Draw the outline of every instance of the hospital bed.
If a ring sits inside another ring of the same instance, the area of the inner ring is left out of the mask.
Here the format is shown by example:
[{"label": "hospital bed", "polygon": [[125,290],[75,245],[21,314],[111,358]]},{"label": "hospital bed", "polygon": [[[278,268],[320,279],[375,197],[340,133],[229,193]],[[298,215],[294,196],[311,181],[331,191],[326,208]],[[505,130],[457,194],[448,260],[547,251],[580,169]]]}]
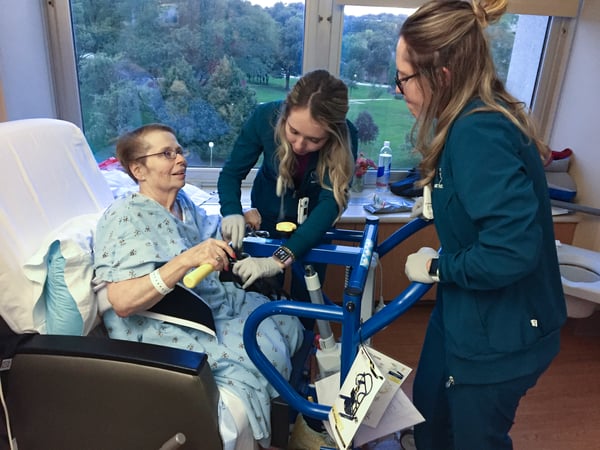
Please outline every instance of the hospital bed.
[{"label": "hospital bed", "polygon": [[[100,213],[113,199],[114,193],[97,164],[81,131],[71,123],[50,119],[28,119],[0,124],[0,166],[3,172],[0,200],[2,233],[0,239],[0,317],[6,324],[2,331],[0,377],[13,432],[21,450],[31,448],[112,448],[169,449],[173,448],[234,449],[256,448],[241,401],[226,391],[217,388],[204,354],[144,344],[105,339],[100,318],[98,300],[90,284],[93,232]],[[270,302],[252,314],[243,333],[249,355],[281,395],[283,407],[319,420],[325,420],[329,407],[307,399],[307,393],[281,377],[262,354],[256,342],[256,330],[262,319],[278,313],[341,323],[341,374],[347,373],[360,343],[386,326],[419,299],[431,286],[413,283],[385,308],[385,313],[361,318],[361,300],[374,253],[382,257],[407,237],[428,224],[417,218],[378,245],[378,219],[370,218],[363,231],[334,230],[300,262],[294,263],[295,275],[302,276],[304,264],[321,263],[346,265],[349,275],[341,304],[307,304],[283,300]],[[255,256],[270,256],[281,241],[277,239],[245,238],[245,251]],[[273,429],[273,436],[287,437],[287,421]],[[350,245],[333,245],[332,241],[346,241]],[[55,280],[49,289],[47,279]]]},{"label": "hospital bed", "polygon": [[[158,449],[167,443],[175,445],[185,436],[185,448],[231,449],[251,449],[255,445],[241,401],[228,392],[217,389],[205,355],[144,344],[108,340],[102,328],[97,297],[92,288],[92,241],[98,215],[113,201],[113,192],[98,166],[81,130],[71,123],[49,119],[30,119],[0,123],[0,166],[2,170],[0,196],[0,316],[4,325],[0,347],[2,362],[0,374],[12,431],[20,449]],[[223,417],[225,423],[218,424],[217,417]],[[8,435],[3,419],[0,426]]]}]

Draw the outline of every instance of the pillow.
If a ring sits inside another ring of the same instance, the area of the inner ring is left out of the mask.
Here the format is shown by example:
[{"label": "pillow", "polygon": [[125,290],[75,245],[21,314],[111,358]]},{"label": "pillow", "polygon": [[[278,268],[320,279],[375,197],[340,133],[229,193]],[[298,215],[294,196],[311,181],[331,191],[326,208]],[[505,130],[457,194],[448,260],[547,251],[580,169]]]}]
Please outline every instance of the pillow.
[{"label": "pillow", "polygon": [[109,170],[101,170],[101,172],[108,184],[115,199],[126,195],[131,192],[137,192],[139,189],[137,184],[133,181],[129,175],[122,170],[116,169]]},{"label": "pillow", "polygon": [[[123,170],[115,169],[111,169],[109,170],[101,170],[101,171],[110,187],[114,198],[118,198],[126,195],[132,192],[138,192],[139,188],[137,184]],[[201,205],[212,197],[209,193],[192,184],[186,183],[183,188],[184,191],[196,205]]]},{"label": "pillow", "polygon": [[[66,260],[61,252],[60,241],[56,240],[51,245],[49,249],[47,265],[48,271],[44,289],[44,293],[46,310],[46,330],[47,334],[83,335],[84,329],[83,317],[79,310],[76,302],[69,290],[65,277],[65,272]],[[88,266],[84,260],[84,267]]]},{"label": "pillow", "polygon": [[188,196],[192,201],[194,203],[199,206],[203,205],[207,201],[212,198],[211,194],[203,190],[192,184],[186,183],[183,188],[183,190]]},{"label": "pillow", "polygon": [[44,244],[25,264],[23,269],[27,278],[33,282],[35,294],[44,305],[44,312],[39,329],[40,333],[52,334],[85,335],[99,322],[97,298],[92,288],[91,281],[93,277],[93,237],[100,212],[76,217],[68,221],[48,236]]}]

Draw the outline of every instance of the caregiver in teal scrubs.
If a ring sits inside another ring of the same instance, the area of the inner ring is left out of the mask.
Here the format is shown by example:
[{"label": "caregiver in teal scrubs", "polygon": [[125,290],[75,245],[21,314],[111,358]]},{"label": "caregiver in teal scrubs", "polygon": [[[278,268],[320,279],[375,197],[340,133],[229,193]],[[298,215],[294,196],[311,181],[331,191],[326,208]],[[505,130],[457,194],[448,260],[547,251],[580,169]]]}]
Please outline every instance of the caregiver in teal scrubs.
[{"label": "caregiver in teal scrubs", "polygon": [[496,450],[513,449],[509,433],[521,398],[537,381],[559,351],[561,327],[567,319],[554,238],[552,214],[543,166],[550,150],[540,141],[523,104],[507,92],[497,75],[484,32],[485,26],[500,19],[507,7],[507,0],[469,1],[428,2],[402,24],[396,55],[398,92],[403,94],[410,110],[416,118],[415,146],[423,155],[421,166],[422,184],[431,189],[434,222],[441,245],[441,253],[425,247],[407,258],[406,273],[410,280],[427,283],[438,282],[436,303],[428,327],[413,387],[413,401],[427,421],[415,427],[415,439],[418,450]]},{"label": "caregiver in teal scrubs", "polygon": [[[242,278],[245,287],[260,278],[277,275],[295,260],[303,257],[305,253],[320,242],[324,233],[334,225],[348,205],[348,187],[353,174],[357,145],[357,130],[346,118],[349,108],[348,88],[342,81],[325,70],[317,70],[307,73],[300,78],[284,100],[259,105],[243,127],[234,147],[219,176],[218,188],[223,219],[222,232],[224,237],[230,240],[235,248],[241,248],[246,226],[242,213],[240,184],[262,156],[262,162],[254,181],[251,193],[251,205],[261,214],[260,229],[268,231],[272,237],[279,237],[276,228],[278,222],[287,221],[299,224],[298,228],[272,258],[247,258],[235,264],[233,272]],[[303,222],[298,216],[298,204],[301,199],[307,199],[307,216]],[[308,300],[308,295],[292,284],[292,298]]]}]

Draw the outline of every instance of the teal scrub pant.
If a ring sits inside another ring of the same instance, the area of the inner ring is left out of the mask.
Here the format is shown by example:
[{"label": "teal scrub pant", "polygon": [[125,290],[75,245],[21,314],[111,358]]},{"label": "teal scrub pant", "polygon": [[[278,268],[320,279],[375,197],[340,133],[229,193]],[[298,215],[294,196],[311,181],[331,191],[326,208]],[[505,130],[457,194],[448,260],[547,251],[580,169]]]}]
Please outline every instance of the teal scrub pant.
[{"label": "teal scrub pant", "polygon": [[433,310],[429,323],[413,386],[413,402],[427,421],[414,427],[414,435],[417,450],[509,450],[513,448],[509,432],[513,424],[519,402],[529,388],[533,387],[546,367],[532,374],[503,382],[491,384],[464,384],[448,382],[449,375],[445,362],[445,344],[440,310],[437,306]]}]

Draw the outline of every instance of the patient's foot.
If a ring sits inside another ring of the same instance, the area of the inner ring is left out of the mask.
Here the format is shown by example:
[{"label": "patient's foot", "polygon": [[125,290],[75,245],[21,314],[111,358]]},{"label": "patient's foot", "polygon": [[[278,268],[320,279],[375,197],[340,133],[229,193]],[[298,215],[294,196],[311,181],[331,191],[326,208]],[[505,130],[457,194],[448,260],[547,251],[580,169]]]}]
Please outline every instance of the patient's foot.
[{"label": "patient's foot", "polygon": [[322,447],[329,447],[336,448],[334,440],[325,432],[319,432],[312,429],[306,422],[301,414],[298,414],[296,421],[293,428],[290,440],[288,445],[287,450],[317,450]]}]

